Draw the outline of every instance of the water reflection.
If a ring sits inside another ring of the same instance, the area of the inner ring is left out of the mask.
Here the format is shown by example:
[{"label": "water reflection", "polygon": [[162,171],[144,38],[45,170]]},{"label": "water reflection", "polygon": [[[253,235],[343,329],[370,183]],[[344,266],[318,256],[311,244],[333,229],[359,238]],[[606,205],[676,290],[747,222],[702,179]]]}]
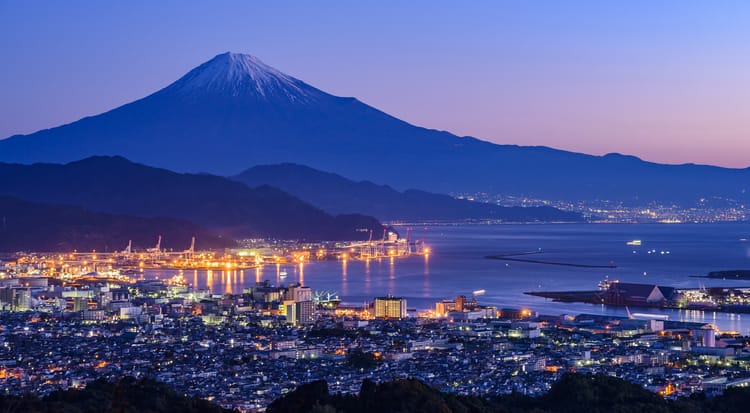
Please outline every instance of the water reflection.
[{"label": "water reflection", "polygon": [[[594,289],[605,276],[625,282],[652,283],[679,287],[746,286],[748,281],[710,280],[697,280],[687,275],[703,274],[721,267],[744,268],[750,266],[746,244],[736,241],[750,232],[750,224],[696,225],[570,225],[488,225],[440,227],[426,240],[437,254],[400,259],[392,263],[350,260],[306,262],[307,268],[293,264],[276,264],[276,277],[272,267],[243,279],[231,289],[238,292],[265,276],[277,285],[300,281],[316,290],[340,291],[344,302],[360,304],[388,291],[407,298],[409,307],[431,308],[437,300],[462,294],[468,296],[475,290],[486,290],[486,294],[479,298],[480,303],[513,308],[529,307],[543,314],[555,315],[588,313],[627,316],[624,309],[587,304],[557,303],[522,293],[542,289],[553,291]],[[509,251],[534,251],[540,248],[554,260],[593,263],[617,262],[618,268],[609,270],[545,266],[522,263],[507,266],[491,260],[484,260],[483,256]],[[639,312],[669,314],[671,320],[679,320],[716,323],[722,330],[750,331],[750,318],[735,314],[640,309]],[[198,269],[192,275],[193,285],[203,289],[209,287],[216,293],[226,292],[218,273]],[[671,250],[670,255],[636,254],[624,241],[641,238],[651,248]],[[146,278],[168,279],[175,274],[164,270],[146,270]]]},{"label": "water reflection", "polygon": [[371,276],[370,261],[368,258],[365,262],[364,281],[364,293],[368,295],[371,294]]},{"label": "water reflection", "polygon": [[224,288],[225,294],[234,294],[233,288],[233,284],[231,279],[231,275],[229,271],[222,271],[222,281],[226,276],[226,281],[223,281],[224,283]]},{"label": "water reflection", "polygon": [[389,258],[389,272],[388,293],[394,295],[395,294],[396,288],[395,280],[396,280],[395,266],[394,257]]},{"label": "water reflection", "polygon": [[348,290],[347,271],[348,263],[346,259],[342,260],[342,275],[341,292],[344,296],[348,295]]}]

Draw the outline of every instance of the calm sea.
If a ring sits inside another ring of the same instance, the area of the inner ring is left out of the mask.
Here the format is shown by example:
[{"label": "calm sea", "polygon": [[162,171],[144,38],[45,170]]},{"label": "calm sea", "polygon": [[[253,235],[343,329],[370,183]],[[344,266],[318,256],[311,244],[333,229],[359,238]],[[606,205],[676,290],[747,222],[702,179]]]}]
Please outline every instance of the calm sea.
[{"label": "calm sea", "polygon": [[[649,283],[678,287],[723,286],[750,286],[750,281],[731,281],[691,278],[690,275],[705,275],[709,270],[750,269],[750,241],[750,223],[728,224],[566,224],[470,225],[413,227],[412,237],[424,240],[433,249],[429,257],[417,256],[405,259],[337,262],[333,261],[309,262],[303,265],[268,266],[258,270],[207,273],[202,271],[184,273],[186,279],[201,288],[209,286],[214,293],[238,292],[260,280],[267,279],[278,285],[299,281],[315,289],[338,293],[346,304],[357,304],[372,301],[373,297],[388,294],[406,297],[409,307],[420,309],[433,308],[436,301],[461,294],[471,296],[473,291],[484,290],[484,294],[477,297],[481,304],[492,304],[502,308],[529,308],[540,313],[553,315],[587,313],[625,315],[625,310],[587,304],[556,303],[541,298],[524,295],[525,291],[547,291],[597,289],[597,283],[606,277],[626,282]],[[742,315],[707,312],[657,311],[677,320],[712,322],[724,329],[750,333],[750,314]],[[532,251],[542,253],[524,258],[592,265],[606,265],[614,262],[618,268],[582,268],[484,259],[487,255]],[[169,277],[170,271],[153,271],[148,276]],[[641,246],[628,246],[626,242],[637,239],[642,241]]]}]

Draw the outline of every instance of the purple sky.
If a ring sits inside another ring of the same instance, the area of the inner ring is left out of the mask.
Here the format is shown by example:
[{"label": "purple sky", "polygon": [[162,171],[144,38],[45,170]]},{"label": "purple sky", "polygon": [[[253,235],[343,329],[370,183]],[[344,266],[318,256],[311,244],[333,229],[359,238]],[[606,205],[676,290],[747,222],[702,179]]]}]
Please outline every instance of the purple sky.
[{"label": "purple sky", "polygon": [[42,2],[0,0],[0,137],[31,132],[97,114],[146,95],[174,81],[190,69],[224,51],[250,53],[285,72],[333,94],[355,97],[410,123],[501,143],[547,146],[595,154],[614,152],[633,154],[648,160],[670,163],[698,162],[736,167],[750,166],[750,1],[479,1],[466,4],[438,1],[389,2],[275,2],[215,1]]}]

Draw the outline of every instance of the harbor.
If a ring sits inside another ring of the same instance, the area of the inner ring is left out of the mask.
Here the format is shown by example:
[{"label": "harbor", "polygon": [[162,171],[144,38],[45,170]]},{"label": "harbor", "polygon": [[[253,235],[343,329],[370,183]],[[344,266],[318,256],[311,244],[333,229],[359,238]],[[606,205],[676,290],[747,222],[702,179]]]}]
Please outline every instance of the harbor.
[{"label": "harbor", "polygon": [[125,280],[130,277],[137,278],[148,270],[200,271],[229,271],[261,269],[265,266],[275,266],[282,277],[287,274],[279,266],[298,266],[307,262],[320,261],[352,261],[389,260],[428,255],[431,249],[421,240],[412,241],[408,238],[401,238],[394,230],[383,232],[382,238],[374,240],[371,232],[369,241],[359,242],[304,242],[248,239],[242,241],[238,248],[215,251],[196,250],[196,237],[192,238],[188,248],[183,250],[163,247],[161,236],[156,237],[154,247],[135,249],[130,241],[122,250],[111,252],[88,251],[54,252],[22,252],[4,255],[0,262],[4,262],[0,277],[11,275],[15,277],[51,277],[69,281],[86,278]]},{"label": "harbor", "polygon": [[540,249],[537,251],[499,254],[486,256],[486,259],[506,261],[527,263],[549,265],[584,268],[613,269],[618,267],[613,261],[607,264],[591,264],[555,261],[524,258],[517,258],[520,256],[527,256],[539,254],[542,254],[542,250]]},{"label": "harbor", "polygon": [[722,287],[678,288],[653,284],[637,283],[628,283],[606,279],[598,284],[597,290],[543,291],[528,291],[523,294],[550,299],[556,302],[598,304],[607,306],[622,307],[656,308],[661,309],[697,311],[707,311],[731,313],[750,313],[750,287]]}]

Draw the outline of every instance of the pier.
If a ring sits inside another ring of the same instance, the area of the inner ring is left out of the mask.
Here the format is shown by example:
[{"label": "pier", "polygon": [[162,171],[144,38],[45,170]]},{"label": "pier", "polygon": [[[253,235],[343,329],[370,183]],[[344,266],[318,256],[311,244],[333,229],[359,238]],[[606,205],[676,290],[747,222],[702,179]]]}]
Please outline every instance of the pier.
[{"label": "pier", "polygon": [[730,287],[688,288],[680,289],[673,287],[650,284],[622,283],[615,280],[603,282],[598,290],[542,291],[525,292],[523,294],[551,299],[556,302],[597,304],[618,307],[634,306],[632,307],[684,310],[692,310],[737,313],[750,313],[750,287]]},{"label": "pier", "polygon": [[485,256],[486,259],[517,262],[531,263],[536,264],[549,265],[564,266],[582,268],[599,268],[608,269],[617,268],[616,264],[613,261],[608,264],[591,264],[575,263],[543,260],[523,258],[518,258],[516,257],[540,254],[543,252],[541,251],[534,251],[530,252],[526,252],[503,254]]}]

